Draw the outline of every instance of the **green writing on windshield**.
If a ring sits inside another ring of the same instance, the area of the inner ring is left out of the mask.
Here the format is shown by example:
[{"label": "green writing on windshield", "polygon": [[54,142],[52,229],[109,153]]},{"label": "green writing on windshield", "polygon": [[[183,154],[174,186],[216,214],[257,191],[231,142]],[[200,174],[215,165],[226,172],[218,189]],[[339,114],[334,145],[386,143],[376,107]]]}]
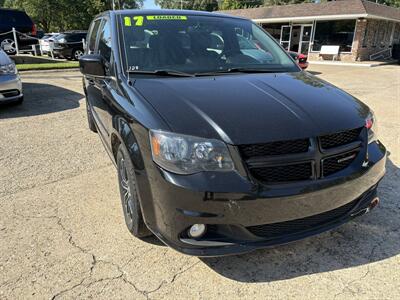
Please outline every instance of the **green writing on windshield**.
[{"label": "green writing on windshield", "polygon": [[[175,15],[149,15],[151,16],[146,16],[146,20],[151,21],[164,20],[162,21],[169,20],[181,20],[185,21],[187,20],[187,16]],[[135,27],[136,26],[143,26],[144,20],[144,16],[136,16],[132,17],[124,17],[124,25],[128,27],[132,26],[132,19],[133,17]]]},{"label": "green writing on windshield", "polygon": [[187,16],[171,15],[155,15],[153,16],[147,16],[146,19],[149,20],[187,20]]}]

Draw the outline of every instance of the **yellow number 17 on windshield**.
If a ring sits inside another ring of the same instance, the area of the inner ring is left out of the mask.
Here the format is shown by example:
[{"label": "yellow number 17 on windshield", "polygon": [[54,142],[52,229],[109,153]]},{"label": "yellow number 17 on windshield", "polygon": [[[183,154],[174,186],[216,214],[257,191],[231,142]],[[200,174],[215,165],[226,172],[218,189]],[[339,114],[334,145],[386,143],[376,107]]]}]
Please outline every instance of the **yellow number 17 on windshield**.
[{"label": "yellow number 17 on windshield", "polygon": [[[134,16],[133,19],[135,22],[134,26],[143,26],[143,22],[144,18],[143,16]],[[129,17],[124,17],[124,22],[125,26],[132,26],[131,18]]]}]

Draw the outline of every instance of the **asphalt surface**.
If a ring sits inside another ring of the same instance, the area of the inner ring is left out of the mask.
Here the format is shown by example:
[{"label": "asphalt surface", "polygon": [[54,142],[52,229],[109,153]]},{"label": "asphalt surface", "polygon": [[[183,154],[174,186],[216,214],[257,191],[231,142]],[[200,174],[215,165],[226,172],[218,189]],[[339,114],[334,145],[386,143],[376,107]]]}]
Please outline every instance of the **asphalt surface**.
[{"label": "asphalt surface", "polygon": [[26,102],[21,106],[0,106],[0,299],[54,298],[73,299],[79,298],[120,299],[164,298],[185,299],[201,298],[214,299],[258,298],[301,299],[319,298],[324,299],[400,299],[400,66],[388,66],[373,68],[356,67],[314,66],[310,71],[353,94],[372,107],[378,116],[380,127],[380,137],[390,152],[386,174],[379,191],[381,205],[372,212],[333,231],[285,246],[256,251],[246,255],[203,259],[182,255],[152,239],[142,241],[131,237],[124,224],[117,186],[116,172],[98,137],[87,129],[85,107],[80,74],[75,71],[26,73],[22,74]]}]

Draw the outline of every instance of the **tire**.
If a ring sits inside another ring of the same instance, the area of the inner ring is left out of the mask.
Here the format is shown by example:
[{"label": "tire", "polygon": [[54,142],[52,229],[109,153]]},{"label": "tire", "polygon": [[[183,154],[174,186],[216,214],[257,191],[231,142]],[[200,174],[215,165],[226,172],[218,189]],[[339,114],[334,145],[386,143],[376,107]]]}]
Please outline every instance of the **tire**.
[{"label": "tire", "polygon": [[[13,38],[12,38],[7,37],[0,40],[0,48],[4,50],[4,53],[5,52],[9,55],[15,55],[16,53],[16,46],[14,41]],[[11,49],[6,51],[4,49],[6,44],[9,45],[11,45]]]},{"label": "tire", "polygon": [[16,105],[21,105],[23,103],[24,99],[24,97],[22,97],[16,101],[15,102]]},{"label": "tire", "polygon": [[91,132],[97,133],[97,127],[96,127],[92,112],[90,109],[87,98],[86,99],[86,106],[87,116],[88,126]]},{"label": "tire", "polygon": [[74,60],[79,60],[79,59],[84,53],[83,49],[81,49],[77,48],[79,49],[74,49],[72,52],[72,54],[71,59]]},{"label": "tire", "polygon": [[136,185],[136,178],[133,165],[126,149],[121,145],[120,145],[117,152],[117,160],[118,178],[121,200],[125,222],[130,233],[137,238],[144,238],[152,235],[152,234],[144,223]]}]

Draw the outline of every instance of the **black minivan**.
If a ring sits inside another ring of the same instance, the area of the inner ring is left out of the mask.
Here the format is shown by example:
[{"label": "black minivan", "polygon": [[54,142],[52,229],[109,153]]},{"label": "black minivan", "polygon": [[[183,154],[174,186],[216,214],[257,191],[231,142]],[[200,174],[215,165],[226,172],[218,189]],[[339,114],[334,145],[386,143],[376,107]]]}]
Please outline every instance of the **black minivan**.
[{"label": "black minivan", "polygon": [[12,9],[6,9],[0,8],[0,46],[7,54],[11,55],[16,53],[16,46],[11,28],[15,28],[17,32],[17,40],[19,49],[31,49],[31,45],[38,44],[38,40],[36,38],[37,34],[37,30],[36,26],[30,17],[23,11]]},{"label": "black minivan", "polygon": [[[200,256],[214,256],[248,252],[255,249],[291,242],[332,229],[368,212],[378,204],[377,187],[385,172],[386,150],[377,137],[377,124],[374,114],[365,104],[338,88],[300,69],[296,63],[272,37],[251,20],[214,13],[167,10],[122,10],[103,13],[95,18],[90,27],[86,52],[80,60],[90,130],[98,133],[117,170],[123,212],[128,229],[136,238],[153,234],[166,244],[183,253]],[[247,39],[259,53],[250,53],[241,47],[240,39]],[[219,36],[219,44],[213,43],[213,36]]]}]

